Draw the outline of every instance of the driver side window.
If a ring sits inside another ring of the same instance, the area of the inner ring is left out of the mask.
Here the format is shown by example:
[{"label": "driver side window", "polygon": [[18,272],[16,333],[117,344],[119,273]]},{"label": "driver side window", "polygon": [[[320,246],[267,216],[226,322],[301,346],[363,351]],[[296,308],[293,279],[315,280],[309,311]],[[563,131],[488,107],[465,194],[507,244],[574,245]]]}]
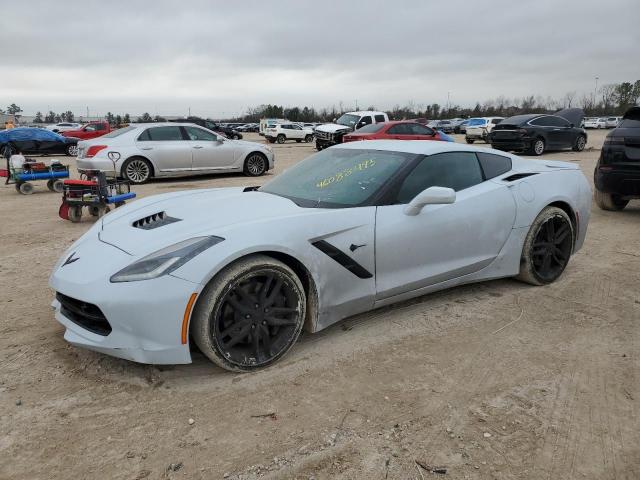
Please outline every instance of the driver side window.
[{"label": "driver side window", "polygon": [[217,136],[210,132],[199,128],[191,127],[184,127],[188,136],[190,141],[212,141],[212,142],[217,140]]},{"label": "driver side window", "polygon": [[437,186],[451,188],[457,191],[465,189],[483,182],[483,175],[476,155],[471,152],[448,152],[429,156],[424,158],[404,180],[396,197],[396,203],[403,204],[409,203],[417,194],[430,187]]}]

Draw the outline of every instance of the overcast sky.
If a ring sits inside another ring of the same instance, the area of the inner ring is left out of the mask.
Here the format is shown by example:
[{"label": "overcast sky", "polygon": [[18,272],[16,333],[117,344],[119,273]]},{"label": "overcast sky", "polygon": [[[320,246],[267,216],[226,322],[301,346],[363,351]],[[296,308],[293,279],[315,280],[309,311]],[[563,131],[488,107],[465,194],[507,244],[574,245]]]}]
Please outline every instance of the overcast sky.
[{"label": "overcast sky", "polygon": [[446,104],[449,91],[452,104],[466,106],[501,95],[513,98],[531,94],[559,97],[570,91],[593,92],[597,75],[601,84],[640,79],[640,0],[491,0],[477,1],[379,0],[177,1],[68,0],[55,2],[21,0],[3,3],[0,19],[0,106],[15,102],[28,114],[69,108],[77,114],[117,113],[186,114],[190,106],[192,114],[217,117],[234,115],[261,103],[323,107],[358,104],[363,107],[389,108],[396,104]]}]

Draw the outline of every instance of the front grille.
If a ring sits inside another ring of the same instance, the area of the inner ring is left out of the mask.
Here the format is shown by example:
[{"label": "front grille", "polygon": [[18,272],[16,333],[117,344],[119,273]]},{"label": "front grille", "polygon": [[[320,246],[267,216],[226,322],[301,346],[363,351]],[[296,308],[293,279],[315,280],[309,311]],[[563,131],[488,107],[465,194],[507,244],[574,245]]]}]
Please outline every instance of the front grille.
[{"label": "front grille", "polygon": [[132,227],[142,229],[149,230],[161,227],[182,220],[169,216],[163,211],[145,217],[137,220],[132,223]]},{"label": "front grille", "polygon": [[74,323],[93,333],[103,336],[108,336],[113,329],[100,309],[95,305],[72,298],[58,292],[55,297],[61,303],[61,313]]},{"label": "front grille", "polygon": [[316,138],[322,140],[331,140],[331,133],[320,131],[316,130],[315,133]]}]

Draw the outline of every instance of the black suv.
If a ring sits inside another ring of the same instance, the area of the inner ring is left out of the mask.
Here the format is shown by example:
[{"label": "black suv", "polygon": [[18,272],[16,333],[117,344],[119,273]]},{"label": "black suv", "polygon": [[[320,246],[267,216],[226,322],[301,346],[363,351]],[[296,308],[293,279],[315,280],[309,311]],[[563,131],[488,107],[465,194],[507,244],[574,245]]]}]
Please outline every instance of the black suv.
[{"label": "black suv", "polygon": [[622,210],[632,198],[640,198],[640,107],[633,107],[626,112],[616,128],[607,135],[594,173],[595,199],[598,206],[604,210]]},{"label": "black suv", "polygon": [[213,121],[208,119],[203,119],[199,117],[190,116],[185,119],[175,119],[169,121],[174,122],[193,123],[208,129],[216,133],[221,133],[228,138],[239,140],[243,138],[242,134],[236,130],[232,128],[220,125]]}]

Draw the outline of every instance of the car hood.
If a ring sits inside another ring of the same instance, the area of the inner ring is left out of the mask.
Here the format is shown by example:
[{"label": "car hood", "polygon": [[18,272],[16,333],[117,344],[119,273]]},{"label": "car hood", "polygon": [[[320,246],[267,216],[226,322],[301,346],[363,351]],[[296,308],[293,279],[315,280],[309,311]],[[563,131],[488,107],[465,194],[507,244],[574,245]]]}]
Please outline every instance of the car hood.
[{"label": "car hood", "polygon": [[564,109],[559,111],[554,114],[558,116],[579,127],[585,115],[583,110],[579,108],[570,108]]},{"label": "car hood", "polygon": [[[259,224],[272,219],[312,213],[322,209],[303,209],[288,199],[274,195],[256,191],[243,192],[243,187],[185,191],[153,196],[131,203],[110,213],[102,219],[102,228],[99,234],[100,240],[135,256],[145,255],[186,239],[198,236],[213,235],[225,237],[225,233],[236,226],[251,223]],[[158,219],[161,212],[164,216],[164,220]]]},{"label": "car hood", "polygon": [[330,133],[334,133],[340,131],[346,130],[348,131],[352,131],[353,129],[344,125],[336,124],[330,123],[332,124],[324,124],[317,127],[316,126],[316,131],[318,131]]}]

